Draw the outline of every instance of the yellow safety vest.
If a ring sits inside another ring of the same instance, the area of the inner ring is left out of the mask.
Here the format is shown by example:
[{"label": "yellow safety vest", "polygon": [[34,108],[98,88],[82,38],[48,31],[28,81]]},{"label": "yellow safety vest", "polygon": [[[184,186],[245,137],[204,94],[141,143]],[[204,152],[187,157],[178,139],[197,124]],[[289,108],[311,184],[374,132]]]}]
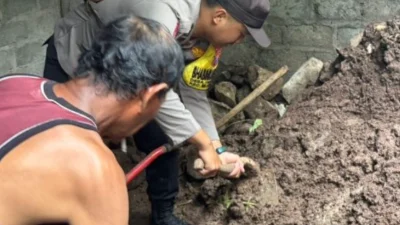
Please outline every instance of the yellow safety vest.
[{"label": "yellow safety vest", "polygon": [[[196,60],[186,66],[184,70],[183,77],[184,82],[190,87],[199,90],[203,90],[203,91],[208,89],[211,78],[214,71],[217,67],[219,58],[221,53],[220,49],[217,50],[210,44],[205,53]],[[192,49],[194,56],[201,55],[202,50],[196,48]]]}]

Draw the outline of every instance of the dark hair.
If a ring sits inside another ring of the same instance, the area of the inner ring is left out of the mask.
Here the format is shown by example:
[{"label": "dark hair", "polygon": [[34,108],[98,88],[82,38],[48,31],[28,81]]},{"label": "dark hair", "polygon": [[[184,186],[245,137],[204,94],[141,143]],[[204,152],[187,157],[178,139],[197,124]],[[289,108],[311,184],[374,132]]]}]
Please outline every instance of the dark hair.
[{"label": "dark hair", "polygon": [[211,7],[215,7],[215,6],[219,5],[219,4],[217,0],[206,0],[207,6]]},{"label": "dark hair", "polygon": [[75,74],[77,78],[85,78],[89,76],[93,76],[93,85],[102,84],[107,92],[116,93],[119,98],[128,99],[135,97],[143,90],[153,85],[161,83],[166,83],[171,89],[176,83],[178,76],[182,74],[184,65],[183,54],[181,48],[164,26],[153,20],[132,16],[125,16],[114,21],[105,26],[98,34],[90,48],[82,53],[79,59],[77,68]]}]

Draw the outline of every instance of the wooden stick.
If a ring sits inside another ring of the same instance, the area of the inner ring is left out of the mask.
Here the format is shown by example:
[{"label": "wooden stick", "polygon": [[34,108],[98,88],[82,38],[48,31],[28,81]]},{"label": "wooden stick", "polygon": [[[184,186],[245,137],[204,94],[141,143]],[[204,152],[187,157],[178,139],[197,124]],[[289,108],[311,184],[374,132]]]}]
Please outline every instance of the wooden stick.
[{"label": "wooden stick", "polygon": [[259,96],[270,86],[286,73],[288,71],[288,67],[287,66],[283,66],[263,83],[254,90],[245,98],[229,112],[217,122],[216,127],[220,128],[225,125],[228,121],[240,112],[253,101]]}]

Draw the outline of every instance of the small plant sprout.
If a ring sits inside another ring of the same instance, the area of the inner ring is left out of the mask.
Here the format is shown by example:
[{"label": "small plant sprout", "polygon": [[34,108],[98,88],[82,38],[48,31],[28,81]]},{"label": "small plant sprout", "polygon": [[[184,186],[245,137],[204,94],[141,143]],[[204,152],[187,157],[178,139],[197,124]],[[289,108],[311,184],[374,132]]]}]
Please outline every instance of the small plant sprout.
[{"label": "small plant sprout", "polygon": [[262,126],[263,122],[262,119],[256,119],[253,124],[252,127],[249,128],[249,134],[251,134],[257,129],[261,126]]}]

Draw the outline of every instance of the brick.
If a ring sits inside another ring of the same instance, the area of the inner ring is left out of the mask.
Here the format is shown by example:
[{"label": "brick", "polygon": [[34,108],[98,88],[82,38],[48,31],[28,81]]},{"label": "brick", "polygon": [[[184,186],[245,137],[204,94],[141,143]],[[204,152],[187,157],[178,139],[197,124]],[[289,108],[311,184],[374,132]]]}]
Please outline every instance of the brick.
[{"label": "brick", "polygon": [[253,62],[253,64],[255,63],[270,70],[274,72],[286,64],[289,68],[289,71],[285,78],[286,79],[298,69],[308,58],[305,52],[299,50],[289,49],[279,49],[275,50],[269,49],[260,52],[257,57]]},{"label": "brick", "polygon": [[288,26],[285,33],[284,38],[285,42],[291,45],[301,46],[322,47],[328,46],[332,46],[333,40],[333,29],[327,26],[313,25],[315,26],[307,25],[302,26]]},{"label": "brick", "polygon": [[342,48],[350,46],[351,43],[350,42],[353,38],[357,36],[361,33],[362,33],[364,29],[362,28],[339,28],[338,31],[337,37],[337,41],[335,45],[336,48]]},{"label": "brick", "polygon": [[45,9],[49,8],[56,9],[60,7],[60,0],[39,0],[39,5],[40,9]]},{"label": "brick", "polygon": [[15,72],[18,73],[26,73],[38,75],[43,76],[44,64],[44,57],[43,60],[42,60],[28,64],[27,65],[21,66],[15,69]]},{"label": "brick", "polygon": [[299,70],[290,78],[288,82],[286,82],[282,89],[282,95],[288,103],[292,103],[308,86],[315,84],[321,71],[323,67],[323,62],[315,58],[311,58],[299,68]]},{"label": "brick", "polygon": [[314,7],[318,17],[320,18],[327,19],[343,19],[341,20],[352,19],[361,18],[362,13],[360,3],[354,0],[314,0]]},{"label": "brick", "polygon": [[28,29],[28,23],[26,22],[9,22],[11,23],[7,23],[2,26],[0,26],[0,47],[2,47],[19,41],[27,38],[29,34]]},{"label": "brick", "polygon": [[30,11],[37,9],[36,2],[35,0],[5,0],[4,7],[4,15],[5,19],[9,19],[11,18]]},{"label": "brick", "polygon": [[24,45],[20,47],[16,50],[17,64],[18,67],[29,64],[33,63],[42,59],[45,58],[45,47],[42,47],[42,43],[40,42],[32,42],[34,43],[29,43]]},{"label": "brick", "polygon": [[271,40],[272,44],[282,44],[283,42],[283,27],[281,26],[274,25],[270,24],[266,24],[265,26],[265,30]]},{"label": "brick", "polygon": [[60,16],[58,11],[54,10],[46,10],[31,21],[31,26],[29,26],[29,37],[33,39],[42,39],[44,42],[54,31],[54,27],[55,23],[59,18]]},{"label": "brick", "polygon": [[0,53],[0,76],[4,75],[4,74],[8,73],[14,69],[15,65],[15,54],[13,50],[9,49],[10,50],[1,50]]},{"label": "brick", "polygon": [[308,19],[311,17],[310,13],[312,13],[312,10],[309,10],[308,4],[308,0],[291,0],[287,1],[277,0],[272,0],[270,1],[271,5],[271,12],[270,16],[280,18],[284,20],[291,19],[296,19],[303,20]]}]

